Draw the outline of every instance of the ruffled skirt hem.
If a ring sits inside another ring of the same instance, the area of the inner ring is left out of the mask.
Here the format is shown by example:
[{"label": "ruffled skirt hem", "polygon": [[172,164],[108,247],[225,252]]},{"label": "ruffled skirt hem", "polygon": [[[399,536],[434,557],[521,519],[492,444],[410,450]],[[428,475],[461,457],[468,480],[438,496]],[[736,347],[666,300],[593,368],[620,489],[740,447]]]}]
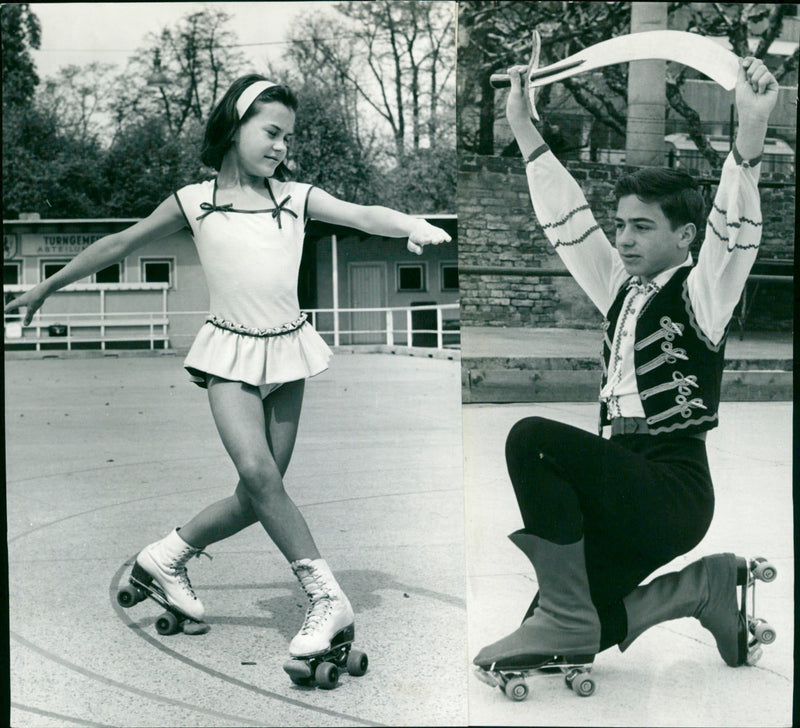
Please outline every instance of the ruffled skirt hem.
[{"label": "ruffled skirt hem", "polygon": [[184,362],[184,367],[189,373],[193,382],[204,389],[207,385],[207,375],[214,375],[227,380],[241,381],[254,386],[292,381],[313,377],[326,369],[333,352],[309,322],[288,333],[275,336],[263,337],[246,335],[220,328],[208,322],[201,327]]}]

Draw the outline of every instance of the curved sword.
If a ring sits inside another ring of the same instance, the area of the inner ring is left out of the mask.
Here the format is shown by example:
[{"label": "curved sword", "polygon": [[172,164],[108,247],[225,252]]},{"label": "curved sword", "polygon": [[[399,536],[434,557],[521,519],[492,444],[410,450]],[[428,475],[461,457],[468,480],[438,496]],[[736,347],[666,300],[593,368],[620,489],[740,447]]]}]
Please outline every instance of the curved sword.
[{"label": "curved sword", "polygon": [[[735,88],[739,65],[738,57],[708,37],[681,31],[659,30],[624,35],[592,45],[561,61],[531,71],[529,86],[536,87],[547,85],[580,73],[615,64],[641,60],[662,60],[673,61],[693,68],[701,72],[729,91]],[[507,74],[493,74],[489,81],[494,88],[503,88],[511,85]]]}]

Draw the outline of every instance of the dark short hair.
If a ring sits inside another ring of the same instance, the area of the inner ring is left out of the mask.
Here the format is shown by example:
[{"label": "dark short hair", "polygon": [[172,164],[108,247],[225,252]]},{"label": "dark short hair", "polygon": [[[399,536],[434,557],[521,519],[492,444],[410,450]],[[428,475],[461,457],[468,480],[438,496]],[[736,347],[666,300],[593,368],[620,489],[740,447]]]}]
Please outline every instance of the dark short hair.
[{"label": "dark short hair", "polygon": [[[269,80],[258,74],[249,74],[236,79],[210,114],[206,126],[201,151],[201,159],[204,164],[219,171],[224,156],[232,144],[235,133],[240,124],[249,119],[256,111],[256,103],[279,102],[296,113],[298,103],[297,98],[287,86],[281,85],[273,86],[261,92],[252,103],[241,120],[236,109],[236,102],[244,90],[255,82]],[[283,162],[276,169],[275,176],[282,180],[289,176],[289,171]]]},{"label": "dark short hair", "polygon": [[644,202],[659,204],[672,229],[687,223],[694,223],[700,236],[705,224],[705,203],[694,178],[687,173],[679,170],[664,168],[644,168],[620,177],[616,183],[614,190],[616,200],[628,195],[634,195]]}]

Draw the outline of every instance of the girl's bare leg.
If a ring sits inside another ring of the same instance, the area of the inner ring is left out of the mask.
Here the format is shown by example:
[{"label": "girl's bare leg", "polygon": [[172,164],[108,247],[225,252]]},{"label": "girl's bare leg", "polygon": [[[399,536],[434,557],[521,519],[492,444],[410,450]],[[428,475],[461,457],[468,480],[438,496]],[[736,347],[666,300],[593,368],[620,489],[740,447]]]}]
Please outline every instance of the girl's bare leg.
[{"label": "girl's bare leg", "polygon": [[[234,494],[212,504],[199,513],[181,528],[181,536],[191,545],[201,548],[234,535],[259,520],[252,508],[245,488],[240,480]],[[262,401],[263,416],[266,427],[266,441],[281,475],[285,475],[291,458],[296,438],[298,422],[304,387],[304,380],[284,384]],[[296,408],[297,416],[293,415]]]},{"label": "girl's bare leg", "polygon": [[236,466],[240,479],[235,495],[211,505],[181,529],[181,537],[193,546],[202,547],[233,534],[258,519],[288,561],[319,558],[319,554],[304,518],[284,489],[282,477],[288,466],[296,435],[304,388],[304,380],[284,384],[262,403],[257,387],[212,377],[208,389],[212,413],[224,445]]}]

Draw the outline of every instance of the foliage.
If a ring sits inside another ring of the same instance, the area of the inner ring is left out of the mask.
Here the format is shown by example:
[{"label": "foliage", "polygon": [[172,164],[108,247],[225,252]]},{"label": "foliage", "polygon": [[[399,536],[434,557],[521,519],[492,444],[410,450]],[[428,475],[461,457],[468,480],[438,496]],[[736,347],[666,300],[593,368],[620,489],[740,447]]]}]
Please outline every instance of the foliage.
[{"label": "foliage", "polygon": [[[528,62],[531,46],[530,36],[520,33],[520,28],[538,28],[542,38],[540,65],[552,63],[600,41],[629,32],[630,2],[545,2],[527,3],[490,0],[463,0],[460,4],[459,29],[458,136],[461,149],[484,154],[494,154],[493,125],[499,113],[489,78],[492,73],[503,72],[512,65]],[[749,55],[748,39],[755,38],[758,42],[754,55],[763,58],[772,42],[780,32],[784,18],[790,11],[788,4],[671,2],[668,8],[673,25],[704,35],[726,36],[738,55]],[[625,134],[625,112],[627,93],[627,63],[603,68],[597,74],[573,77],[562,82],[571,97],[600,123],[620,134]],[[681,96],[681,84],[692,72],[684,70],[667,78],[667,100],[671,109],[686,120],[690,136],[701,151],[717,167],[722,161],[707,141],[698,116]],[[537,99],[537,108],[546,115],[551,97],[548,85]],[[778,71],[779,79],[798,65],[796,52]]]},{"label": "foliage", "polygon": [[95,214],[101,194],[99,169],[100,149],[93,143],[84,144],[61,133],[57,115],[51,111],[33,106],[6,108],[3,118],[3,218],[16,218],[22,212],[39,211],[44,217],[57,218],[91,216]]},{"label": "foliage", "polygon": [[[214,174],[199,162],[200,141],[208,114],[233,80],[245,70],[235,35],[226,28],[231,16],[218,10],[189,11],[177,24],[149,37],[120,74],[104,63],[64,67],[40,85],[27,48],[39,46],[39,22],[26,6],[18,3],[12,12],[3,7],[4,90],[13,83],[9,98],[20,102],[9,114],[4,92],[3,145],[4,217],[35,211],[47,218],[144,216],[177,188]],[[309,43],[296,42],[283,70],[273,76],[289,79],[300,100],[292,159],[296,178],[317,185],[342,199],[365,204],[386,204],[413,212],[454,210],[455,197],[454,137],[450,121],[455,109],[447,94],[453,83],[451,3],[393,3],[380,0],[367,9],[339,3],[338,25],[307,24]],[[366,122],[364,93],[377,105],[381,105],[380,82],[386,92],[386,112],[404,132],[402,146],[381,144],[386,135]],[[368,48],[369,62],[381,78],[377,85],[353,85],[367,73],[357,70],[358,54]],[[343,41],[336,48],[338,66],[329,62],[321,49],[332,33]],[[401,74],[393,87],[393,72],[399,68]],[[384,63],[392,57],[395,65],[388,69]],[[387,54],[393,42],[396,52]]]},{"label": "foliage", "polygon": [[126,126],[116,138],[114,143],[104,156],[102,164],[103,187],[106,192],[102,204],[103,215],[111,217],[142,217],[147,215],[170,194],[185,185],[210,177],[211,171],[203,168],[198,156],[202,128],[195,124],[185,128],[183,137],[179,138],[173,135],[162,119],[153,116]]},{"label": "foliage", "polygon": [[39,49],[41,41],[41,28],[38,19],[31,11],[28,3],[7,3],[0,6],[0,13],[2,61],[2,97],[4,113],[7,106],[14,105],[24,105],[30,101],[39,82],[34,63],[29,49]]}]

